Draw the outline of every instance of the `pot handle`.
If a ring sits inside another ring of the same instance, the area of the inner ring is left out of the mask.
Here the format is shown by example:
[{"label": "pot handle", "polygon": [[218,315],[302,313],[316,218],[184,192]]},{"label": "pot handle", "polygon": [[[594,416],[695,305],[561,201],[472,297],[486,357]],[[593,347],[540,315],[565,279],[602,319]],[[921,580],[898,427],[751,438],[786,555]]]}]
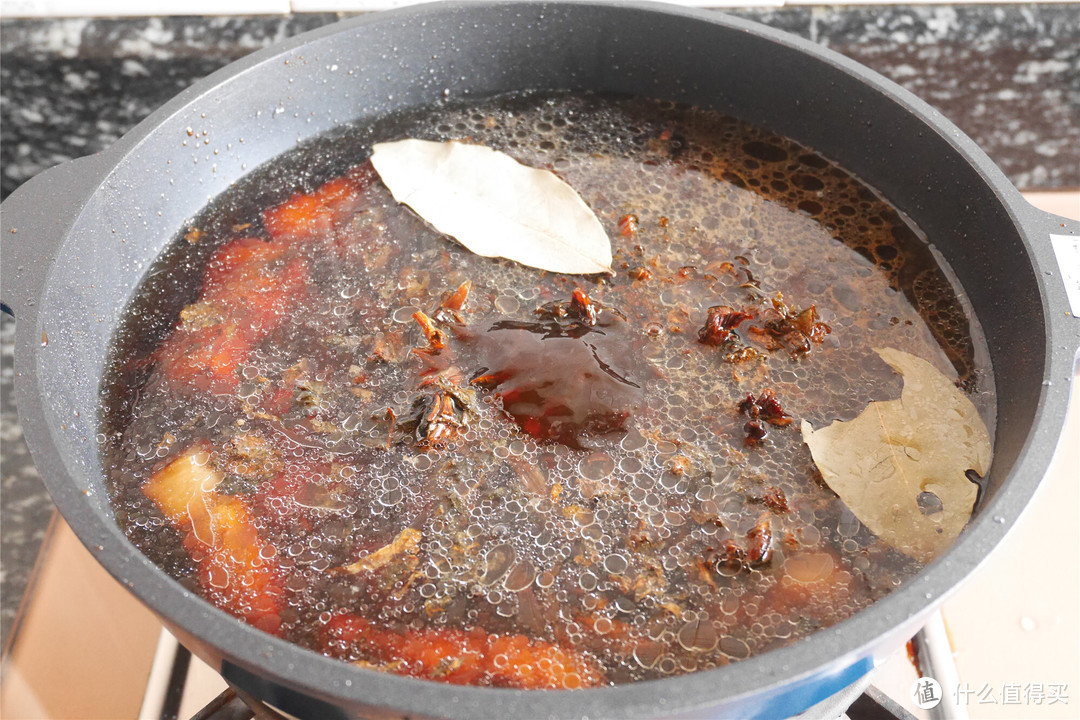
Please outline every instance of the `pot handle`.
[{"label": "pot handle", "polygon": [[64,238],[80,214],[88,199],[100,184],[111,162],[104,152],[68,161],[46,170],[20,185],[0,206],[0,310],[17,317],[36,303]]},{"label": "pot handle", "polygon": [[1033,238],[1048,294],[1051,313],[1050,324],[1053,353],[1063,352],[1076,366],[1074,372],[1080,369],[1080,221],[1064,218],[1038,209],[1029,205],[1030,210],[1023,223]]}]

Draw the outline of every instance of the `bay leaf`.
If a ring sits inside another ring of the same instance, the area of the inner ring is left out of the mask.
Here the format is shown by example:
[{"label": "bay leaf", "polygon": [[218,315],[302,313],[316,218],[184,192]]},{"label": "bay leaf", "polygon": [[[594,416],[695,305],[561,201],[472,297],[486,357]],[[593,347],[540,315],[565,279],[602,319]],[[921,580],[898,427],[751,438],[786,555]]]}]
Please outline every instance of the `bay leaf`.
[{"label": "bay leaf", "polygon": [[372,163],[396,201],[407,205],[443,234],[450,235],[472,252],[483,256],[504,258],[535,268],[566,274],[611,273],[611,242],[594,213],[571,186],[550,171],[527,167],[505,154],[488,147],[457,142],[438,142],[409,139],[373,145]]},{"label": "bay leaf", "polygon": [[838,421],[815,431],[807,421],[802,422],[803,438],[827,484],[870,531],[894,548],[922,562],[929,562],[951,544],[969,519],[978,490],[965,474],[970,469],[984,476],[991,461],[991,446],[988,432],[974,405],[952,382],[927,361],[895,348],[874,349],[882,359],[903,376],[904,384],[900,399],[870,402],[865,410],[849,422]]}]

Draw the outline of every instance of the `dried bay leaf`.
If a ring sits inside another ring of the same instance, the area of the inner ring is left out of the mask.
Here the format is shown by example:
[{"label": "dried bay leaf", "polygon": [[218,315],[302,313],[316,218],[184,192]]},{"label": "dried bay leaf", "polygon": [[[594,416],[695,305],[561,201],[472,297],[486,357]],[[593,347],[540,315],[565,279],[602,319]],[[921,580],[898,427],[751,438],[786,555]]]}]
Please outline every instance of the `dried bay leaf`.
[{"label": "dried bay leaf", "polygon": [[569,185],[550,171],[527,167],[505,154],[488,147],[454,142],[437,142],[407,139],[373,145],[372,163],[396,201],[407,205],[443,234],[450,235],[474,253],[488,257],[501,257],[532,267],[566,274],[590,274],[611,272],[612,253],[609,239],[592,210]]},{"label": "dried bay leaf", "polygon": [[990,464],[991,448],[988,431],[971,401],[946,377],[925,360],[893,348],[875,349],[882,359],[903,376],[904,384],[900,399],[870,402],[865,410],[849,422],[836,422],[815,431],[807,421],[802,422],[803,437],[827,484],[870,531],[896,549],[923,562],[929,562],[951,544],[969,519],[978,491],[965,472],[970,469],[984,476]]}]

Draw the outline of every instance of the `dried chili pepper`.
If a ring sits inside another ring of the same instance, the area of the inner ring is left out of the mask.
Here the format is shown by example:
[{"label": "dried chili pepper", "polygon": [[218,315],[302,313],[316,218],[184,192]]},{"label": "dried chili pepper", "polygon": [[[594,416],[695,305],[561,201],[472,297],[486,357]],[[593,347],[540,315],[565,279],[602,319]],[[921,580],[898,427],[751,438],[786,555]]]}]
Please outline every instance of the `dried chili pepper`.
[{"label": "dried chili pepper", "polygon": [[463,312],[471,289],[471,281],[465,281],[452,293],[445,297],[434,314],[434,319],[440,323],[449,324],[464,324]]},{"label": "dried chili pepper", "polygon": [[729,538],[722,544],[719,555],[717,559],[717,565],[732,570],[741,569],[744,565],[746,553],[735,541]]},{"label": "dried chili pepper", "polygon": [[599,309],[586,292],[580,289],[574,289],[570,305],[570,313],[572,317],[592,327],[597,324]]},{"label": "dried chili pepper", "polygon": [[779,401],[771,389],[765,388],[760,394],[755,403],[758,409],[760,418],[775,426],[781,427],[789,425],[794,419],[785,413]]},{"label": "dried chili pepper", "polygon": [[763,425],[762,421],[778,427],[788,426],[794,419],[785,413],[779,401],[771,389],[765,388],[756,399],[750,392],[737,406],[740,413],[747,415],[750,419],[744,427],[746,434],[746,445],[757,446],[767,435],[767,428]]},{"label": "dried chili pepper", "polygon": [[446,342],[446,336],[444,332],[437,327],[434,320],[422,311],[418,311],[413,313],[412,317],[419,325],[429,344],[428,350],[436,352],[445,348]]},{"label": "dried chili pepper", "polygon": [[765,505],[775,512],[780,513],[786,513],[790,511],[784,491],[777,487],[769,487],[764,495],[762,499]]},{"label": "dried chili pepper", "polygon": [[780,292],[773,298],[762,327],[750,327],[749,334],[751,339],[761,344],[771,351],[786,348],[794,359],[809,353],[813,344],[820,344],[831,330],[827,324],[820,322],[816,307],[812,305],[802,310],[797,310],[785,302]]},{"label": "dried chili pepper", "polygon": [[751,568],[766,564],[771,560],[773,549],[773,536],[770,517],[763,515],[758,522],[747,534],[748,548],[746,556],[747,563]]},{"label": "dried chili pepper", "polygon": [[752,447],[759,445],[767,436],[768,432],[764,425],[759,420],[751,419],[743,426],[746,433],[745,444]]},{"label": "dried chili pepper", "polygon": [[442,389],[421,399],[421,413],[416,428],[416,435],[422,447],[438,447],[449,442],[468,425],[466,418],[465,409],[452,392]]},{"label": "dried chili pepper", "polygon": [[713,346],[719,346],[728,340],[735,328],[744,321],[752,319],[752,315],[734,309],[725,305],[710,307],[705,325],[699,330],[698,337],[700,343]]}]

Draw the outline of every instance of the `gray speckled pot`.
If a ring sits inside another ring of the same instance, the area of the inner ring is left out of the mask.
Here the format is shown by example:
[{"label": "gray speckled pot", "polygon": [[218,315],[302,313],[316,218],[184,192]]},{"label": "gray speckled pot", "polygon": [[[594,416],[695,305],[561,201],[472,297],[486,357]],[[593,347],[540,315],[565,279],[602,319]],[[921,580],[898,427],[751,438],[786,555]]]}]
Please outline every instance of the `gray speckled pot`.
[{"label": "gray speckled pot", "polygon": [[[932,108],[880,76],[836,54],[762,26],[709,13],[640,4],[470,3],[426,6],[358,18],[315,31],[243,59],[185,91],[104,152],[45,172],[16,191],[2,206],[3,302],[17,317],[17,398],[27,441],[56,503],[84,543],[110,572],[160,615],[185,643],[240,688],[300,717],[641,717],[672,716],[773,717],[798,712],[862,675],[918,629],[929,612],[1001,541],[1039,484],[1060,434],[1080,331],[1080,320],[1067,316],[1065,294],[1048,242],[1048,233],[1080,235],[1080,226],[1033,210],[975,145]],[[866,610],[800,642],[724,668],[666,680],[584,691],[520,691],[453,687],[354,668],[262,634],[189,594],[132,548],[111,518],[97,449],[98,393],[110,339],[126,304],[157,255],[207,200],[263,162],[342,122],[370,119],[393,109],[430,103],[445,94],[480,96],[523,88],[582,89],[650,95],[719,110],[771,128],[829,156],[880,190],[924,229],[956,271],[988,336],[999,394],[998,428],[986,502],[954,546],[911,582]]]}]

